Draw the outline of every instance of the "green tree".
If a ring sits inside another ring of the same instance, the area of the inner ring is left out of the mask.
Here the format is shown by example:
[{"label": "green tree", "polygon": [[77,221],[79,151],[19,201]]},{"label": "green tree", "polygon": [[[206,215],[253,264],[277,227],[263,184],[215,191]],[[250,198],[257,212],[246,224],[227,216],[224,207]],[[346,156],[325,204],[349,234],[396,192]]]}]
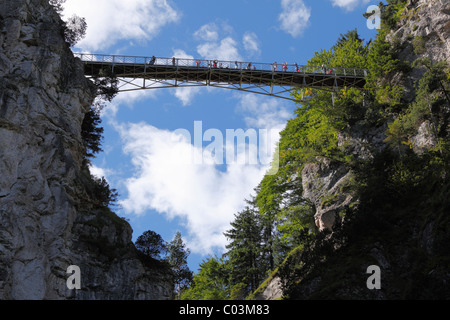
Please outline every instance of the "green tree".
[{"label": "green tree", "polygon": [[386,0],[387,4],[380,3],[381,11],[381,19],[382,29],[387,30],[392,30],[396,28],[402,14],[408,1],[406,0]]},{"label": "green tree", "polygon": [[348,31],[345,35],[341,34],[336,43],[333,47],[334,50],[339,47],[345,46],[347,42],[351,41],[355,41],[360,43],[363,44],[364,42],[364,40],[360,38],[356,28],[355,29]]},{"label": "green tree", "polygon": [[348,31],[345,35],[341,35],[336,44],[332,49],[333,51],[333,57],[331,60],[331,67],[354,68],[365,69],[367,66],[366,58],[369,50],[369,44],[364,44],[364,40],[360,38],[355,28],[355,30]]},{"label": "green tree", "polygon": [[108,69],[103,69],[99,71],[98,76],[93,77],[93,82],[96,89],[96,100],[94,104],[96,110],[102,110],[106,102],[111,102],[115,97],[118,93],[118,87],[119,81],[115,75]]},{"label": "green tree", "polygon": [[[64,36],[66,41],[70,46],[74,46],[81,40],[85,37],[87,29],[86,19],[78,16],[74,15],[63,22],[62,26],[64,30]],[[54,9],[61,17],[64,9],[64,4],[67,0],[49,0],[49,3]]]},{"label": "green tree", "polygon": [[186,300],[226,300],[230,298],[229,281],[229,272],[224,261],[216,257],[211,256],[204,260],[203,260],[198,271],[194,276],[189,288],[182,293],[181,299]]},{"label": "green tree", "polygon": [[96,196],[97,202],[103,207],[108,207],[115,204],[117,202],[119,194],[118,193],[116,189],[110,187],[109,183],[107,181],[104,177],[100,178],[93,177],[94,185],[94,193]]},{"label": "green tree", "polygon": [[65,39],[68,44],[72,47],[74,46],[81,40],[86,36],[87,26],[86,19],[78,16],[77,15],[73,15],[65,21],[64,28]]},{"label": "green tree", "polygon": [[[304,231],[309,232],[314,232],[315,226],[313,215],[314,211],[311,204],[303,198],[303,189],[301,179],[297,172],[298,167],[283,164],[282,168],[278,171],[276,175],[265,176],[256,190],[257,192],[256,200],[259,210],[259,214],[263,224],[263,234],[262,238],[264,249],[263,253],[268,269],[273,270],[284,260],[289,251],[299,245],[301,241],[301,236]],[[270,235],[268,231],[270,228]]]},{"label": "green tree", "polygon": [[149,230],[143,233],[142,235],[137,238],[135,245],[137,249],[145,255],[157,260],[163,260],[162,254],[163,256],[167,251],[167,247],[165,242],[159,234],[153,231]]},{"label": "green tree", "polygon": [[236,214],[233,222],[231,222],[231,229],[224,233],[230,242],[226,247],[228,250],[226,254],[231,270],[231,274],[230,285],[233,286],[242,283],[246,284],[244,295],[255,290],[259,285],[265,275],[265,270],[261,255],[262,249],[261,237],[262,233],[261,221],[257,210],[251,202],[248,202],[249,205],[242,211]]},{"label": "green tree", "polygon": [[85,159],[92,158],[98,153],[102,151],[101,146],[103,135],[104,129],[100,125],[102,121],[100,117],[100,113],[92,107],[85,115],[82,124],[81,132],[82,138],[83,143],[86,150],[85,153]]},{"label": "green tree", "polygon": [[173,273],[176,290],[178,299],[180,299],[182,289],[188,286],[192,280],[193,274],[189,268],[187,263],[187,259],[190,254],[190,250],[186,246],[183,240],[180,232],[177,232],[172,241],[168,243],[167,248],[168,254],[167,261],[170,265]]},{"label": "green tree", "polygon": [[281,194],[279,191],[279,186],[277,183],[278,179],[278,175],[266,175],[256,189],[257,195],[254,201],[256,204],[258,209],[259,219],[261,227],[261,254],[266,262],[266,269],[271,270],[275,269],[274,246],[275,222],[280,210],[280,204],[282,200]]}]

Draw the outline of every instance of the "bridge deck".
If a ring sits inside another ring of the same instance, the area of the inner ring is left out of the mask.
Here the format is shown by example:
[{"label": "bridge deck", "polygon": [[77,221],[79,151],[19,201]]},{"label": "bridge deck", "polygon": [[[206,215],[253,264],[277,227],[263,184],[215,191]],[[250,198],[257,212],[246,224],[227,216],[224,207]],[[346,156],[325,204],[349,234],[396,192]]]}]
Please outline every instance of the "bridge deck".
[{"label": "bridge deck", "polygon": [[105,71],[110,72],[119,78],[126,78],[156,80],[170,80],[176,83],[190,82],[199,83],[203,85],[226,84],[234,85],[237,89],[242,85],[269,86],[278,86],[296,88],[334,89],[345,86],[363,88],[365,84],[366,70],[345,68],[332,68],[325,70],[308,66],[288,65],[284,67],[280,65],[231,61],[203,60],[164,58],[137,57],[83,54],[76,54],[85,64],[85,75],[90,76],[99,76]]}]

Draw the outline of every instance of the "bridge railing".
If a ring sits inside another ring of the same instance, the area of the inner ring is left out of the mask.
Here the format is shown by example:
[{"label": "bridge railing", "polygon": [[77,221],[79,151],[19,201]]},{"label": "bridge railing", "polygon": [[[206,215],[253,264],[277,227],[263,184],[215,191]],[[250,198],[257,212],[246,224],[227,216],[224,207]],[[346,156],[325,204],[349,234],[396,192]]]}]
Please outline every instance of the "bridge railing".
[{"label": "bridge railing", "polygon": [[367,70],[363,69],[320,66],[317,67],[294,64],[279,63],[262,63],[235,61],[226,61],[214,59],[210,60],[202,59],[176,58],[152,57],[126,56],[114,55],[75,53],[74,55],[83,61],[96,63],[142,65],[152,65],[178,67],[184,67],[222,69],[228,69],[254,71],[287,72],[291,73],[314,74],[325,74],[337,76],[361,77],[362,78],[367,76]]}]

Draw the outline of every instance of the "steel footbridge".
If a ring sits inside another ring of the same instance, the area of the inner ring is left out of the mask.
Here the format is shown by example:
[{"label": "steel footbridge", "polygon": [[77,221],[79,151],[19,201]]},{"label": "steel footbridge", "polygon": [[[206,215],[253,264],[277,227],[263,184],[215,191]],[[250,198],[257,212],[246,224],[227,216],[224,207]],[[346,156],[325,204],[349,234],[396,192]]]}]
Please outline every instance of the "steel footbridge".
[{"label": "steel footbridge", "polygon": [[234,61],[227,61],[196,59],[149,57],[75,53],[84,63],[84,72],[87,77],[96,77],[113,76],[120,80],[119,92],[136,90],[178,87],[193,87],[204,86],[217,87],[267,95],[290,100],[296,100],[288,93],[297,89],[312,89],[327,90],[333,92],[345,87],[354,87],[363,89],[366,82],[367,70],[351,68],[337,68],[326,66],[314,67],[294,64],[276,63],[261,63]]}]

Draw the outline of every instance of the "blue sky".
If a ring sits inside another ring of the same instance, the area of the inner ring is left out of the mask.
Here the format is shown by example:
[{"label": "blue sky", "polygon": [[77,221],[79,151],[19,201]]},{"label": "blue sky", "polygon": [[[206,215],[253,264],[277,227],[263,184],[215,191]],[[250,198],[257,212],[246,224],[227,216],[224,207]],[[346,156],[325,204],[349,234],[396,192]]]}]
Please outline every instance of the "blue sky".
[{"label": "blue sky", "polygon": [[[265,129],[272,133],[271,146],[274,147],[279,132],[293,115],[294,105],[291,101],[260,95],[217,88],[196,87],[192,88],[169,88],[121,93],[102,112],[104,132],[103,150],[93,162],[92,173],[105,177],[120,194],[120,207],[115,210],[119,215],[128,219],[134,231],[133,240],[147,230],[154,230],[169,242],[179,230],[192,252],[189,260],[190,268],[196,272],[199,262],[209,254],[222,254],[226,241],[223,232],[227,229],[235,214],[242,209],[267,169],[267,163],[222,164],[194,163],[186,154],[203,153],[202,148],[180,135],[180,128],[194,136],[194,124],[201,122],[203,132],[220,132],[225,138],[227,130]],[[239,0],[218,1],[188,0],[67,0],[65,16],[76,14],[86,18],[88,25],[87,36],[73,50],[77,52],[103,53],[134,56],[185,57],[262,62],[282,62],[304,64],[320,49],[329,49],[341,34],[356,28],[365,40],[375,37],[376,31],[368,29],[363,15],[369,5],[379,3],[366,0]],[[203,149],[211,143],[205,140]]]}]

